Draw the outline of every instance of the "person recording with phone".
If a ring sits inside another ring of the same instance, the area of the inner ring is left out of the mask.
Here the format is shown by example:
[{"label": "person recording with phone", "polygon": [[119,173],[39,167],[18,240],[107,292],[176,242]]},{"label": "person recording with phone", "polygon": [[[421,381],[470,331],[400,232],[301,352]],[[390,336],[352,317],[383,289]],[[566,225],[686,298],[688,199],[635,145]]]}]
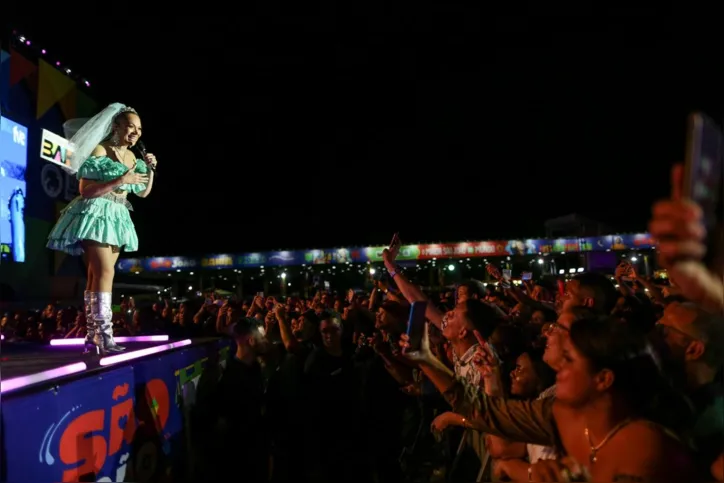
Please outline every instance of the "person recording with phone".
[{"label": "person recording with phone", "polygon": [[87,282],[84,298],[87,322],[86,349],[91,344],[99,354],[119,352],[125,349],[114,342],[112,320],[112,289],[116,263],[121,251],[131,252],[138,250],[138,238],[130,214],[132,207],[127,197],[130,192],[142,198],[149,196],[152,190],[157,160],[153,154],[145,153],[141,160],[130,150],[139,143],[142,132],[141,120],[135,109],[115,102],[86,122],[70,139],[70,168],[75,171],[79,181],[80,196],[70,202],[49,234],[47,247],[76,256],[83,255],[88,263]]},{"label": "person recording with phone", "polygon": [[[705,225],[704,211],[701,206],[684,196],[684,166],[678,165],[672,169],[672,195],[668,200],[660,201],[653,206],[653,214],[649,227],[650,234],[657,242],[659,266],[668,270],[669,277],[686,298],[715,313],[724,313],[724,231],[721,226],[716,227],[711,234]],[[711,264],[711,268],[707,267],[704,260],[708,250],[719,250],[710,257],[716,261]],[[707,236],[712,237],[707,248]]]}]

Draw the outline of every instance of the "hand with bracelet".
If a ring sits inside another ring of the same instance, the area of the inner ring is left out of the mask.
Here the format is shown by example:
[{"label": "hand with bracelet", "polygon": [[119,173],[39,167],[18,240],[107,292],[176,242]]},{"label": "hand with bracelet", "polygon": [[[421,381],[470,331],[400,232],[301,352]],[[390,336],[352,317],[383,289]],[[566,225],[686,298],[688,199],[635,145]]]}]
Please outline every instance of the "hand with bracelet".
[{"label": "hand with bracelet", "polygon": [[471,428],[466,418],[454,412],[448,411],[437,416],[433,421],[431,425],[431,429],[433,433],[440,433],[451,426],[456,426],[468,429]]},{"label": "hand with bracelet", "polygon": [[401,247],[401,242],[397,233],[395,233],[391,242],[388,248],[383,251],[382,257],[386,268],[390,274],[390,278],[394,279],[398,272],[398,268],[395,263],[398,254]]}]

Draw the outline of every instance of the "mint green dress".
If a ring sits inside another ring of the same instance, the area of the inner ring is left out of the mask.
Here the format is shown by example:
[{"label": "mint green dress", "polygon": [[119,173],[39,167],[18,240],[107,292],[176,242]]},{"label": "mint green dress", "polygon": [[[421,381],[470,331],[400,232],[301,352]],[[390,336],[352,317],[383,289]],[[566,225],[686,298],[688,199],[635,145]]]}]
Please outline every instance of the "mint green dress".
[{"label": "mint green dress", "polygon": [[[138,247],[138,238],[130,214],[132,207],[128,200],[111,192],[98,197],[90,198],[76,197],[62,210],[59,219],[49,235],[47,247],[76,256],[83,253],[82,240],[89,240],[122,248],[128,252],[136,251]],[[105,156],[90,156],[79,168],[76,178],[104,182],[108,182],[123,176],[129,169],[125,165]],[[116,189],[131,193],[139,193],[146,189],[146,184],[125,184]],[[141,160],[136,160],[135,173],[147,174],[148,170],[146,163]]]}]

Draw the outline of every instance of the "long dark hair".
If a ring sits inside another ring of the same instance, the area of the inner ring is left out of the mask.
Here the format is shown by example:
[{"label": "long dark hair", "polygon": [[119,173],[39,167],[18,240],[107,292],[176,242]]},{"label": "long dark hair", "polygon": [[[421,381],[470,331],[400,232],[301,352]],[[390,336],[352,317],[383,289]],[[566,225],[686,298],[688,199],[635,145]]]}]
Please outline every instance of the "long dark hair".
[{"label": "long dark hair", "polygon": [[646,336],[639,330],[612,317],[605,316],[576,321],[570,328],[570,340],[576,348],[588,361],[594,373],[608,368],[614,375],[614,382],[611,389],[624,398],[635,416],[658,423],[681,434],[683,430],[689,426],[694,414],[693,407],[685,396],[674,389],[661,371],[658,359]]}]

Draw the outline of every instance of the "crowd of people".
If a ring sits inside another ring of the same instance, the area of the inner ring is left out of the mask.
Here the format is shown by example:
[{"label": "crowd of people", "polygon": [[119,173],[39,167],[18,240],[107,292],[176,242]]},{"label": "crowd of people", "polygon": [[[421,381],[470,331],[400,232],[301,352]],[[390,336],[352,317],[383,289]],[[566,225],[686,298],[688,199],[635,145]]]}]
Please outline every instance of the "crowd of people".
[{"label": "crowd of people", "polygon": [[[194,451],[201,476],[253,481],[297,482],[352,481],[724,481],[724,290],[720,265],[704,265],[706,233],[699,208],[679,196],[680,170],[675,169],[673,197],[654,206],[649,232],[658,240],[658,264],[667,271],[670,284],[664,289],[623,261],[612,275],[583,272],[558,285],[547,280],[528,281],[519,286],[510,284],[493,263],[486,267],[495,284],[468,281],[447,292],[424,293],[395,262],[400,242],[397,236],[383,255],[387,276],[375,282],[371,293],[320,292],[309,298],[289,297],[283,300],[261,294],[245,302],[211,298],[173,306],[167,302],[139,309],[129,300],[116,317],[116,335],[167,333],[180,337],[217,335],[233,339],[236,346],[222,373],[200,391],[193,419]],[[47,322],[35,326],[25,314],[1,323],[6,338],[84,337],[84,313],[50,307],[36,317]],[[425,331],[420,348],[411,349],[407,329],[411,304],[427,302]]]}]

